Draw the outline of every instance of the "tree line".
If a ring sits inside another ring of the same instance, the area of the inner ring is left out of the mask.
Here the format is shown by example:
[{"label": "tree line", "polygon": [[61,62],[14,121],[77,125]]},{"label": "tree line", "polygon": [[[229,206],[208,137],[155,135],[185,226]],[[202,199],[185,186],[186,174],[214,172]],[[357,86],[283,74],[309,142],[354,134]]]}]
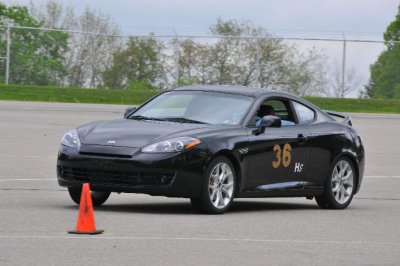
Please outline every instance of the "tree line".
[{"label": "tree line", "polygon": [[[302,54],[295,45],[289,46],[279,39],[271,38],[266,29],[254,26],[250,21],[225,20],[219,19],[210,28],[210,35],[218,37],[214,40],[210,39],[204,42],[198,42],[189,38],[174,38],[170,40],[159,40],[153,36],[138,38],[140,37],[119,38],[120,32],[118,25],[107,15],[99,11],[86,8],[80,15],[76,15],[74,8],[55,1],[49,1],[43,6],[8,6],[0,3],[0,18],[10,18],[14,26],[44,28],[65,29],[82,33],[13,28],[11,32],[11,56],[10,83],[17,84],[46,85],[57,85],[63,87],[81,87],[119,89],[151,87],[168,88],[176,85],[195,84],[231,84],[247,86],[251,85],[269,88],[277,88],[300,95],[320,94],[324,76],[322,55],[314,49]],[[5,31],[7,27],[1,27],[0,52],[5,55],[6,44]],[[4,79],[4,69],[0,69],[0,79]],[[100,34],[87,34],[92,32]]]},{"label": "tree line", "polygon": [[385,51],[382,52],[375,63],[371,65],[370,70],[371,74],[369,83],[365,87],[365,92],[368,97],[381,98],[393,98],[400,99],[400,6],[399,4],[397,14],[395,20],[389,24],[384,34],[384,39],[386,47]]},{"label": "tree line", "polygon": [[[343,97],[361,84],[356,72],[352,67],[343,78],[338,65],[327,74],[327,59],[323,52],[314,48],[305,51],[269,34],[265,28],[255,26],[248,20],[226,20],[218,19],[209,29],[210,35],[216,37],[201,41],[190,38],[175,38],[161,40],[150,34],[148,37],[119,37],[122,31],[109,15],[88,7],[78,16],[73,8],[56,1],[49,1],[40,7],[32,3],[28,6],[8,6],[0,2],[0,19],[6,18],[11,19],[14,26],[38,28],[64,29],[69,31],[47,31],[22,28],[12,28],[11,37],[10,83],[17,84],[44,85],[55,85],[63,87],[119,89],[168,88],[178,85],[197,84],[228,84],[277,89],[300,95],[320,95]],[[371,67],[371,81],[365,88],[366,95],[373,97],[392,97],[397,93],[386,93],[385,89],[380,89],[378,76],[374,72],[378,62]],[[390,34],[385,35],[389,50],[396,49],[400,46],[389,41],[399,36],[399,29],[392,25]],[[5,56],[6,46],[6,27],[0,27],[0,53]],[[0,80],[4,80],[4,64],[0,66]],[[391,58],[396,51],[385,57]]]}]

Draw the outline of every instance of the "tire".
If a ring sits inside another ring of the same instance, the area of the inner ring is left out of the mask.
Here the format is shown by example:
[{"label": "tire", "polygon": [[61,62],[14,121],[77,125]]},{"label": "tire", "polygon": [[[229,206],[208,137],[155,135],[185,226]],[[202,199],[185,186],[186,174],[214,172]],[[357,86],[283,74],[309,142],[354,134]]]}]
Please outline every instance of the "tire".
[{"label": "tire", "polygon": [[[109,198],[110,194],[110,192],[96,191],[91,191],[92,202],[93,206],[99,206],[103,204]],[[80,187],[68,187],[68,191],[71,198],[75,203],[79,205],[80,204],[81,192],[82,188]]]},{"label": "tire", "polygon": [[348,207],[352,200],[354,193],[355,189],[356,173],[353,164],[351,160],[345,157],[341,157],[334,163],[332,167],[326,180],[324,191],[322,195],[316,197],[316,200],[320,208],[329,209],[344,209]]},{"label": "tire", "polygon": [[191,199],[191,203],[196,210],[202,213],[211,214],[220,214],[225,212],[232,204],[236,188],[236,175],[235,170],[230,160],[225,157],[221,156],[214,159],[206,169],[200,197]]}]

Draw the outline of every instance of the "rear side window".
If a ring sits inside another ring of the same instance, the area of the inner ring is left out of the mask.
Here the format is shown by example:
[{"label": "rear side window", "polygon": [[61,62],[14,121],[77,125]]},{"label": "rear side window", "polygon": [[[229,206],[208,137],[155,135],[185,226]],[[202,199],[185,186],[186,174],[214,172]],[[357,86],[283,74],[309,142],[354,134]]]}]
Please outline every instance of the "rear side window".
[{"label": "rear side window", "polygon": [[297,102],[293,102],[293,104],[297,114],[299,122],[299,124],[307,124],[311,122],[315,119],[315,114],[313,110],[304,105]]}]

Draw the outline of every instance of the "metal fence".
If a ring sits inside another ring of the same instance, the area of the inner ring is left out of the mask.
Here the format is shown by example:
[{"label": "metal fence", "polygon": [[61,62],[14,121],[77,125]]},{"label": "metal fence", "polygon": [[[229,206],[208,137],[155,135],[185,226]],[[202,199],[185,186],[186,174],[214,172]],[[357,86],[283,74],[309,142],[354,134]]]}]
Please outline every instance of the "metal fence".
[{"label": "metal fence", "polygon": [[[182,48],[180,44],[185,40],[190,40],[194,43],[206,45],[216,43],[221,40],[233,39],[238,40],[250,40],[256,42],[260,40],[278,40],[290,47],[295,46],[298,53],[305,53],[311,49],[317,50],[324,58],[325,76],[328,83],[336,79],[336,83],[345,88],[347,82],[346,78],[351,74],[355,82],[349,85],[355,87],[345,93],[349,96],[357,97],[363,85],[368,82],[370,65],[375,62],[380,53],[386,48],[382,40],[363,38],[354,38],[343,36],[334,37],[296,36],[272,35],[267,37],[247,36],[222,36],[200,35],[169,34],[159,35],[113,35],[98,33],[68,30],[41,28],[23,27],[12,25],[10,21],[4,21],[0,29],[0,37],[1,41],[0,56],[4,63],[0,64],[0,74],[3,78],[5,84],[23,84],[30,83],[23,77],[17,77],[23,70],[24,59],[16,60],[17,56],[29,51],[29,46],[39,45],[34,41],[39,38],[43,38],[44,45],[51,46],[53,41],[56,46],[55,40],[66,38],[67,47],[54,47],[44,58],[51,58],[53,52],[57,52],[64,64],[68,66],[61,75],[55,71],[57,60],[48,64],[55,64],[42,69],[48,70],[54,78],[58,86],[72,86],[94,88],[104,86],[102,73],[113,64],[114,53],[126,47],[128,39],[132,37],[145,39],[152,38],[162,44],[161,54],[165,78],[157,80],[157,85],[164,88],[172,87],[179,84],[182,65],[181,57]],[[262,87],[260,80],[260,69],[264,66],[260,65],[260,54],[257,49],[254,54],[254,69],[251,81],[247,85]],[[41,52],[41,47],[36,47],[33,53]],[[37,74],[34,70],[29,69],[31,75]],[[56,36],[56,33],[65,34],[65,36]],[[39,63],[46,65],[45,61]],[[36,68],[33,64],[31,68]]]}]

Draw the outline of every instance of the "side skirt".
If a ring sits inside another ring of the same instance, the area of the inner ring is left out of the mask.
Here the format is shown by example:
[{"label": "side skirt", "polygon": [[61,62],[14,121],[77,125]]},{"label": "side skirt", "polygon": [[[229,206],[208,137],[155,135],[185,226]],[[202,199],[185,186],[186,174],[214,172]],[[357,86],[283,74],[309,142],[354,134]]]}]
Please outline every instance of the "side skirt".
[{"label": "side skirt", "polygon": [[240,192],[236,197],[241,198],[274,197],[310,197],[317,196],[322,194],[324,190],[322,186],[317,186],[308,182],[286,182],[282,183],[279,183],[263,185],[251,188],[245,190]]},{"label": "side skirt", "polygon": [[238,196],[237,194],[237,198],[252,198],[273,197],[312,197],[321,195],[323,193],[323,189],[289,189],[287,190],[265,191],[247,191],[241,192]]}]

